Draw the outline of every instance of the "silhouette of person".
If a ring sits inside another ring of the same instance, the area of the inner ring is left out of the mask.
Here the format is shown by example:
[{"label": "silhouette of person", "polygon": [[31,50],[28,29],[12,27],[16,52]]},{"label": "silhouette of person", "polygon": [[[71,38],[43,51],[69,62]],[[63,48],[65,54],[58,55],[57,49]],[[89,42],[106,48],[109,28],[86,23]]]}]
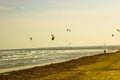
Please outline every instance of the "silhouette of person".
[{"label": "silhouette of person", "polygon": [[104,50],[105,55],[106,54],[106,50]]}]

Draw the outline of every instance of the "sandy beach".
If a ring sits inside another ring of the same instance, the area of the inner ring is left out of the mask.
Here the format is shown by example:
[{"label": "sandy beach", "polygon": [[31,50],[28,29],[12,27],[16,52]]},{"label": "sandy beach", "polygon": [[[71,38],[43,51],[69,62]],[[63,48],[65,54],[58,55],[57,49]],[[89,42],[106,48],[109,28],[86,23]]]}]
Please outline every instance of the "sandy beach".
[{"label": "sandy beach", "polygon": [[120,51],[118,51],[113,53],[107,54],[100,54],[92,56],[84,57],[77,59],[75,59],[68,61],[65,62],[52,64],[39,67],[36,67],[29,69],[22,70],[10,72],[5,73],[1,73],[0,76],[0,80],[119,80],[120,78]]}]

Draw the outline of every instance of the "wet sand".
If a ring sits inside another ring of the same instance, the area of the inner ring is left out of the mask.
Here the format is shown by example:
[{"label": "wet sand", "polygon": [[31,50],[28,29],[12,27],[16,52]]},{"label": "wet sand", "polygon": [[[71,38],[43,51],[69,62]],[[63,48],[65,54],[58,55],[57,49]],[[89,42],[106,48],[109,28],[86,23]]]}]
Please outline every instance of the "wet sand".
[{"label": "wet sand", "polygon": [[120,78],[120,51],[119,51],[117,52],[116,52],[108,54],[100,54],[92,56],[85,57],[77,59],[75,59],[68,61],[60,63],[52,64],[39,67],[36,67],[29,69],[22,70],[10,72],[5,73],[1,73],[0,76],[0,80],[119,80]]}]

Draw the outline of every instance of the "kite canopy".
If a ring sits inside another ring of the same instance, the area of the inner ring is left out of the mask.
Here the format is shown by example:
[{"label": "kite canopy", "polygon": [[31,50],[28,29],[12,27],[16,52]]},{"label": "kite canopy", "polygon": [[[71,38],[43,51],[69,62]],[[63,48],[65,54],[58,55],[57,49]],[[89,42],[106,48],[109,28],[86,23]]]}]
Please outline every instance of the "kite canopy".
[{"label": "kite canopy", "polygon": [[120,29],[117,29],[118,32],[120,32]]},{"label": "kite canopy", "polygon": [[114,34],[112,34],[112,37],[114,37]]},{"label": "kite canopy", "polygon": [[71,45],[71,43],[67,44],[70,45]]},{"label": "kite canopy", "polygon": [[31,40],[32,40],[32,37],[28,38]]},{"label": "kite canopy", "polygon": [[68,28],[68,29],[65,30],[71,32],[71,31],[72,30]]},{"label": "kite canopy", "polygon": [[52,34],[51,36],[53,41],[55,38],[55,36]]}]

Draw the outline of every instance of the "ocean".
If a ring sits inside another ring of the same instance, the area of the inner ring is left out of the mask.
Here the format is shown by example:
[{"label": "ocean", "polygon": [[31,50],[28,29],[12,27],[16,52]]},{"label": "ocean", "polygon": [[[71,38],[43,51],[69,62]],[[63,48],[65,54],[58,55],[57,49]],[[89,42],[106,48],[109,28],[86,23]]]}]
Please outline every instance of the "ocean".
[{"label": "ocean", "polygon": [[[19,69],[23,67],[26,68],[27,65],[27,69],[29,65],[30,66],[34,67],[39,65],[40,66],[44,65],[49,64],[55,63],[62,62],[78,58],[86,56],[97,55],[95,54],[100,54],[104,53],[104,49],[75,49],[63,50],[65,49],[59,50],[60,49],[56,50],[52,50],[54,49],[49,50],[47,49],[48,50],[42,49],[44,50],[40,49],[41,50],[37,49],[17,49],[13,50],[1,50],[0,53],[0,73],[4,72],[6,70],[10,71],[8,70],[13,69],[19,67]],[[116,51],[114,50],[107,50],[107,53]]]}]

